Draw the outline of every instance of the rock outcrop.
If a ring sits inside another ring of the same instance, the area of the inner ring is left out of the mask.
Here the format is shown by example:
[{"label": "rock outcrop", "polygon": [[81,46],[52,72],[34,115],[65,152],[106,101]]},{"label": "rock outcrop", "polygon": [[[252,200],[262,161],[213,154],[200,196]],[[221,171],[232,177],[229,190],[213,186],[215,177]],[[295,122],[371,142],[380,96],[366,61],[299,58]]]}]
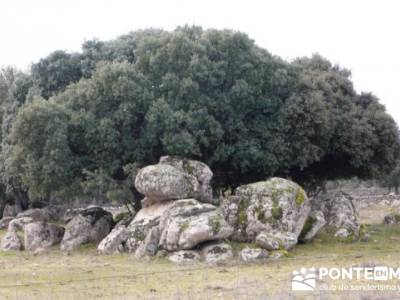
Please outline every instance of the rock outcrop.
[{"label": "rock outcrop", "polygon": [[36,249],[41,248],[45,249],[51,247],[60,243],[63,237],[65,229],[61,226],[53,224],[49,224],[44,222],[35,222],[27,224],[24,228],[24,244],[25,250],[35,251]]},{"label": "rock outcrop", "polygon": [[35,222],[47,222],[51,220],[53,220],[52,219],[49,213],[43,209],[40,209],[36,208],[34,209],[29,209],[20,213],[16,216],[16,219],[23,218],[30,218]]},{"label": "rock outcrop", "polygon": [[5,251],[16,251],[23,250],[23,244],[20,237],[18,236],[17,231],[13,230],[8,230],[6,234],[2,239],[0,243],[0,250]]},{"label": "rock outcrop", "polygon": [[225,217],[228,222],[234,229],[234,233],[231,239],[242,242],[252,242],[259,241],[260,246],[275,249],[277,244],[286,249],[290,249],[295,245],[310,211],[310,203],[304,191],[300,186],[293,182],[282,178],[272,178],[266,181],[258,182],[242,186],[237,189],[234,195],[223,199],[221,206]]},{"label": "rock outcrop", "polygon": [[119,226],[115,228],[99,243],[97,250],[98,249],[99,253],[104,254],[111,254],[124,252],[126,248],[125,243],[129,236],[129,232],[126,227],[127,226]]},{"label": "rock outcrop", "polygon": [[323,231],[335,238],[339,240],[350,241],[358,239],[360,236],[360,226],[358,213],[350,195],[341,191],[335,191],[326,193],[312,200],[312,209],[301,236],[304,241],[309,241],[318,233]]},{"label": "rock outcrop", "polygon": [[245,262],[253,262],[263,260],[267,258],[268,258],[268,251],[262,248],[252,248],[246,247],[240,251],[240,259]]},{"label": "rock outcrop", "polygon": [[389,214],[385,216],[384,215],[384,219],[383,223],[388,225],[399,224],[400,222],[400,213],[396,213],[394,212]]},{"label": "rock outcrop", "polygon": [[210,184],[212,173],[208,166],[201,162],[191,160],[181,159],[174,157],[166,156],[161,158],[158,164],[148,166],[140,170],[137,175],[135,181],[135,186],[139,192],[146,196],[143,206],[147,206],[157,202],[169,200],[177,200],[181,199],[194,198],[202,202],[212,202],[212,192]]},{"label": "rock outcrop", "polygon": [[183,250],[179,251],[173,252],[166,257],[172,262],[179,264],[187,264],[199,262],[201,259],[200,255],[197,251],[189,250]]},{"label": "rock outcrop", "polygon": [[148,166],[140,170],[137,175],[135,181],[135,186],[139,192],[145,195],[148,203],[151,203],[169,200],[188,198],[192,197],[198,188],[198,183],[195,178],[187,174],[172,166],[165,164],[154,165]]},{"label": "rock outcrop", "polygon": [[57,206],[51,205],[40,208],[32,208],[21,212],[16,215],[15,219],[21,218],[28,217],[32,219],[33,221],[37,222],[41,222],[58,221],[62,220],[62,214],[63,208]]},{"label": "rock outcrop", "polygon": [[171,261],[175,263],[183,264],[201,262],[214,265],[215,264],[225,263],[232,259],[233,259],[234,255],[232,247],[229,244],[221,242],[211,242],[205,244],[198,250],[181,250],[173,252],[169,252],[167,258]]},{"label": "rock outcrop", "polygon": [[229,244],[225,243],[211,243],[213,244],[205,245],[201,250],[201,256],[205,263],[214,264],[218,263],[225,262],[233,258],[233,256],[234,256],[232,247]]},{"label": "rock outcrop", "polygon": [[12,217],[3,217],[0,221],[0,229],[4,229],[8,228],[9,224],[14,218]]},{"label": "rock outcrop", "polygon": [[[258,244],[258,249],[248,248],[240,253],[241,260],[252,261],[266,258],[271,250],[272,255],[292,249],[297,243],[311,211],[311,204],[304,190],[294,182],[280,178],[274,178],[242,186],[236,189],[235,194],[222,200],[221,207],[213,205],[211,186],[212,171],[206,165],[200,162],[172,157],[162,157],[158,164],[145,167],[139,171],[135,180],[135,186],[145,197],[142,202],[143,206],[130,223],[121,223],[106,237],[102,241],[98,247],[99,253],[132,252],[137,257],[163,255],[176,262],[201,261],[214,263],[234,257],[231,246],[220,242],[227,239],[235,241]],[[325,214],[316,210],[312,216],[317,220],[309,230],[306,237],[311,239],[313,234],[325,225]],[[343,219],[337,220],[332,217],[330,222],[344,224]]]},{"label": "rock outcrop", "polygon": [[[134,219],[127,228],[129,232],[129,237],[126,242],[126,247],[128,251],[134,253],[143,245],[148,234],[152,228],[159,226],[161,217],[169,208],[173,203],[173,201],[163,201],[144,208],[139,211],[136,215]],[[137,254],[140,256],[140,253]]]},{"label": "rock outcrop", "polygon": [[307,219],[302,232],[299,237],[299,240],[303,242],[309,242],[323,229],[326,224],[326,220],[323,212],[319,210],[312,210],[310,213],[309,217]]},{"label": "rock outcrop", "polygon": [[174,202],[162,216],[160,222],[160,227],[162,231],[160,241],[160,247],[169,251],[188,250],[193,248],[201,243],[208,241],[213,241],[227,238],[233,233],[233,229],[225,220],[221,211],[211,204],[201,203],[194,199],[183,199]]},{"label": "rock outcrop", "polygon": [[158,164],[145,167],[139,171],[135,180],[135,185],[139,192],[143,193],[145,197],[142,201],[143,208],[137,213],[129,225],[123,225],[125,229],[114,229],[100,244],[98,248],[100,253],[113,253],[117,251],[126,251],[134,253],[136,257],[155,256],[159,250],[172,252],[173,251],[190,250],[205,242],[216,241],[227,238],[232,234],[233,230],[225,220],[221,210],[212,204],[212,192],[210,184],[212,173],[208,166],[201,162],[166,156],[161,158]]},{"label": "rock outcrop", "polygon": [[20,217],[14,219],[9,223],[8,228],[9,231],[12,230],[16,231],[21,230],[23,231],[25,226],[30,223],[35,222],[35,220],[30,217]]},{"label": "rock outcrop", "polygon": [[99,242],[109,234],[113,226],[113,221],[112,214],[99,207],[92,207],[82,211],[69,222],[66,226],[64,236],[61,243],[61,250],[73,250],[83,244]]},{"label": "rock outcrop", "polygon": [[85,209],[83,208],[76,208],[78,209],[68,208],[64,213],[62,217],[62,221],[66,223],[67,223],[73,219],[75,217],[81,212]]},{"label": "rock outcrop", "polygon": [[297,243],[297,238],[296,233],[275,231],[271,232],[266,232],[264,231],[257,235],[255,242],[259,246],[267,250],[278,250],[282,249],[289,250],[293,248]]},{"label": "rock outcrop", "polygon": [[172,156],[164,156],[160,158],[160,164],[167,164],[172,166],[190,175],[195,177],[198,183],[198,188],[195,192],[195,196],[191,196],[201,202],[209,203],[213,203],[213,198],[211,185],[211,181],[213,174],[210,168],[204,163],[199,161],[193,160],[184,159]]},{"label": "rock outcrop", "polygon": [[136,249],[135,254],[137,258],[148,256],[155,256],[157,253],[159,244],[161,229],[157,226],[150,228],[143,242],[140,246]]}]

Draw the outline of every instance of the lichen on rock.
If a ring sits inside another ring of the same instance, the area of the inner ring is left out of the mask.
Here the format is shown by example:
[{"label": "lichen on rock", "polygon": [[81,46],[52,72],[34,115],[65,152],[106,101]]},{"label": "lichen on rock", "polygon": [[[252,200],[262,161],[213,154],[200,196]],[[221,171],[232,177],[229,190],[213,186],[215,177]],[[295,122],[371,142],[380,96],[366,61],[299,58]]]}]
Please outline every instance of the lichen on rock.
[{"label": "lichen on rock", "polygon": [[211,185],[210,184],[213,174],[207,165],[199,161],[184,159],[172,156],[165,156],[160,158],[160,162],[155,165],[146,166],[139,171],[135,179],[135,186],[139,192],[146,196],[146,200],[145,205],[148,206],[155,202],[171,200],[175,200],[193,198],[205,203],[212,203],[213,201]]},{"label": "lichen on rock", "polygon": [[226,219],[235,230],[232,238],[237,241],[246,242],[254,242],[257,236],[261,232],[290,232],[295,234],[296,238],[299,236],[310,210],[310,206],[309,201],[304,191],[300,186],[293,182],[282,178],[271,178],[271,179],[238,187],[233,196],[226,197],[222,201],[221,207],[224,213]]},{"label": "lichen on rock", "polygon": [[[312,240],[318,233],[322,233],[330,235],[333,238],[340,241],[352,241],[357,240],[360,236],[360,224],[357,210],[350,195],[341,191],[331,191],[312,199],[312,208],[308,222],[303,230],[301,237],[301,240],[306,242]],[[314,221],[310,224],[312,220],[312,217]]]},{"label": "lichen on rock", "polygon": [[174,202],[162,216],[160,220],[160,228],[162,231],[160,241],[160,247],[169,251],[186,250],[191,249],[201,243],[208,241],[212,241],[227,238],[232,234],[233,230],[226,222],[222,213],[218,208],[210,204],[201,203],[194,199],[183,199]]}]

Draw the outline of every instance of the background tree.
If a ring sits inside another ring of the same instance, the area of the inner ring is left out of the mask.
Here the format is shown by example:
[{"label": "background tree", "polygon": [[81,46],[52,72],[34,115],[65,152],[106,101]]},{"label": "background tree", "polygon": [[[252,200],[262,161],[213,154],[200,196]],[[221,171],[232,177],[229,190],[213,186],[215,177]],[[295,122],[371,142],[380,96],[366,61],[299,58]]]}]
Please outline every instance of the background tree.
[{"label": "background tree", "polygon": [[46,99],[55,94],[63,90],[71,83],[78,81],[82,76],[80,59],[80,55],[76,54],[69,54],[62,51],[56,51],[32,66],[31,71],[31,75],[34,83],[37,87],[41,94]]},{"label": "background tree", "polygon": [[290,172],[296,181],[303,182],[311,188],[318,186],[327,179],[358,177],[364,179],[382,176],[392,169],[399,154],[398,133],[396,124],[387,113],[376,97],[370,94],[357,94],[350,79],[350,72],[337,66],[332,66],[327,60],[315,54],[312,58],[297,59],[294,63],[298,68],[299,74],[299,79],[296,91],[293,97],[286,102],[284,127],[288,128],[285,137],[291,137],[293,146],[293,160],[295,167]]},{"label": "background tree", "polygon": [[392,188],[394,191],[394,193],[398,195],[399,194],[400,180],[400,165],[398,162],[396,166],[389,174],[388,174],[381,179],[381,185],[388,188],[389,193],[392,192]]},{"label": "background tree", "polygon": [[42,99],[38,98],[29,105],[24,106],[18,113],[18,117],[13,125],[11,135],[11,143],[15,145],[10,158],[11,164],[8,172],[15,172],[15,176],[21,176],[22,181],[28,188],[30,198],[35,199],[40,198],[49,199],[51,192],[62,192],[65,186],[71,186],[75,175],[75,162],[72,158],[71,150],[68,144],[68,135],[69,115],[65,108],[51,101],[48,102]]},{"label": "background tree", "polygon": [[[70,54],[55,52],[35,65],[20,89],[25,97],[20,100],[14,115],[3,162],[6,177],[17,178],[32,198],[47,198],[52,195],[80,193],[111,200],[120,197],[132,202],[134,198],[133,178],[137,169],[145,165],[157,162],[161,155],[178,155],[204,161],[214,170],[214,188],[232,187],[273,176],[289,177],[302,184],[311,191],[328,179],[359,177],[364,178],[377,177],[392,169],[399,154],[399,142],[397,126],[376,97],[370,94],[359,94],[355,91],[348,71],[332,64],[318,55],[287,62],[259,47],[246,34],[225,30],[203,30],[198,27],[181,27],[172,32],[157,30],[137,31],[110,42],[91,41],[84,44],[82,53]],[[130,191],[132,195],[123,197],[126,191]]]},{"label": "background tree", "polygon": [[6,203],[15,204],[24,209],[28,207],[27,188],[23,186],[18,175],[14,178],[8,171],[8,158],[10,153],[12,153],[13,147],[10,143],[9,134],[14,120],[21,105],[27,97],[31,84],[31,77],[11,67],[0,68],[0,118],[2,126],[0,132],[0,143],[1,147],[0,156],[0,217],[2,216],[3,210]]}]

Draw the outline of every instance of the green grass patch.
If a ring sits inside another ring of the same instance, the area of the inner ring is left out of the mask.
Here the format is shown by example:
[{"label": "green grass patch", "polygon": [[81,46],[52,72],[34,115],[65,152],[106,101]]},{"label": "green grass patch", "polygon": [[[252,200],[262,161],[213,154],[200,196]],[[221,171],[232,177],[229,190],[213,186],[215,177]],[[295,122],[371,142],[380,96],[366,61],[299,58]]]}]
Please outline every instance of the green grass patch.
[{"label": "green grass patch", "polygon": [[20,252],[18,251],[0,251],[0,258],[5,258],[9,257],[20,256]]}]

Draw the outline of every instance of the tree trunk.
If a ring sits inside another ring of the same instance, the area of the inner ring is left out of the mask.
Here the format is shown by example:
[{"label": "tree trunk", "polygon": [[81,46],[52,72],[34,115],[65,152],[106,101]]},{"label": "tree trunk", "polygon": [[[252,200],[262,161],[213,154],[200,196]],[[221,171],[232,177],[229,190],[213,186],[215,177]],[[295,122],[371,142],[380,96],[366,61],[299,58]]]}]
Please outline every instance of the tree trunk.
[{"label": "tree trunk", "polygon": [[0,199],[0,219],[2,218],[4,209],[6,204],[6,200],[4,199]]},{"label": "tree trunk", "polygon": [[16,196],[14,201],[16,206],[18,205],[22,210],[25,210],[29,208],[29,198],[26,192],[22,191],[20,192],[18,192]]}]

